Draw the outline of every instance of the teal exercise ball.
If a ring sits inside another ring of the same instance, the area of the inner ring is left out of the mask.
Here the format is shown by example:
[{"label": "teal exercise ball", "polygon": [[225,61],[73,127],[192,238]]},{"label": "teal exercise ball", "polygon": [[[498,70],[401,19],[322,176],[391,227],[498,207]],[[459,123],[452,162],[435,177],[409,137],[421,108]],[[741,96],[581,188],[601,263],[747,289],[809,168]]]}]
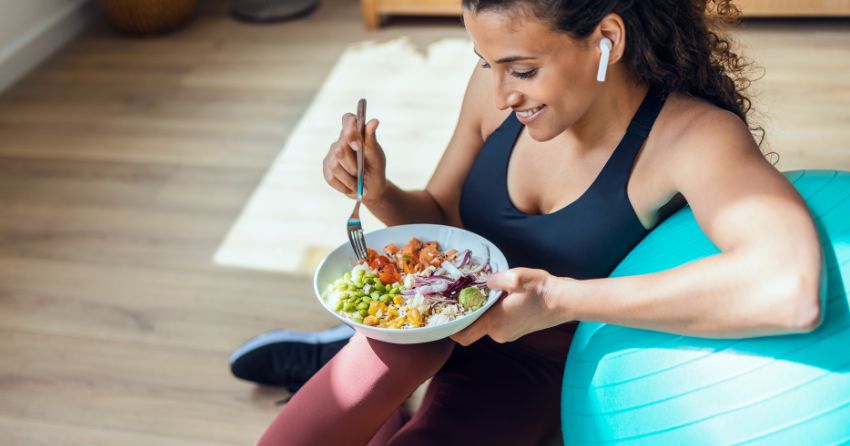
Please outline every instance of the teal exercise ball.
[{"label": "teal exercise ball", "polygon": [[[803,445],[841,444],[850,441],[850,315],[848,311],[848,285],[850,281],[850,173],[833,171],[796,171],[785,174],[806,201],[817,224],[825,258],[824,322],[815,331],[805,334],[739,339],[706,339],[598,323],[581,323],[574,337],[568,357],[562,391],[562,426],[565,445],[713,445],[724,444]],[[719,253],[700,230],[689,208],[682,209],[656,228],[618,265],[611,277],[653,273]]]}]

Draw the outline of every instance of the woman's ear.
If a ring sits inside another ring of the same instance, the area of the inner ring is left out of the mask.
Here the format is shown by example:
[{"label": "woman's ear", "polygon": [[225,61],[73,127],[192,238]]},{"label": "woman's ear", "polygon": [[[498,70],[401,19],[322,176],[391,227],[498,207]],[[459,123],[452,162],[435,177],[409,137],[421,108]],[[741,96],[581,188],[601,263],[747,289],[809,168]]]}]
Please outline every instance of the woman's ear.
[{"label": "woman's ear", "polygon": [[625,42],[626,36],[625,25],[621,17],[617,14],[612,13],[605,16],[598,25],[595,33],[597,41],[601,41],[604,37],[611,41],[611,46],[609,60],[609,65],[613,65],[621,59],[625,49]]}]

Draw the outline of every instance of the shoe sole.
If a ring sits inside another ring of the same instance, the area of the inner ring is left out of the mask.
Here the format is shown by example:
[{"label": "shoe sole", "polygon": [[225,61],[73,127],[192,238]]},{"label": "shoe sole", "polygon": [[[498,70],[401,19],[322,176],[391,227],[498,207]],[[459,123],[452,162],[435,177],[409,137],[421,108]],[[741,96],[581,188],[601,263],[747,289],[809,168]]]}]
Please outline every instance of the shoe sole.
[{"label": "shoe sole", "polygon": [[231,356],[229,361],[231,365],[242,356],[249,352],[261,347],[272,344],[289,342],[294,343],[314,344],[335,342],[351,337],[355,330],[346,325],[341,325],[336,327],[316,333],[304,332],[289,330],[277,330],[261,334],[247,341],[236,350]]}]

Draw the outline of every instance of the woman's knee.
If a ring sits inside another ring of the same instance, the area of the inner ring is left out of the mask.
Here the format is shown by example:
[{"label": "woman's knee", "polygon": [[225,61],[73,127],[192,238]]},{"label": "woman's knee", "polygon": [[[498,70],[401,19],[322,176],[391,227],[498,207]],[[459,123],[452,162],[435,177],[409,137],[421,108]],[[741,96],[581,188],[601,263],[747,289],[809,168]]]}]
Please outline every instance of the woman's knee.
[{"label": "woman's knee", "polygon": [[372,356],[394,374],[419,377],[423,381],[434,375],[447,361],[453,350],[455,343],[449,339],[420,344],[394,344],[367,338],[357,333],[350,342],[352,349],[359,355],[367,354]]}]

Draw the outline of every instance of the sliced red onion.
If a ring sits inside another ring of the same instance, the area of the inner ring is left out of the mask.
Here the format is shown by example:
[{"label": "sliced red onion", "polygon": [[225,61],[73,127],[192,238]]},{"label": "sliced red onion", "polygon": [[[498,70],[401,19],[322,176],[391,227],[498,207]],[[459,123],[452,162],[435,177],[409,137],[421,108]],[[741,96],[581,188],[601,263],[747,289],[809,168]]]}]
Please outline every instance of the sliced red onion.
[{"label": "sliced red onion", "polygon": [[475,274],[489,267],[490,255],[488,247],[487,250],[487,254],[480,262],[476,257],[472,260],[478,265],[472,268],[467,272],[470,274]]},{"label": "sliced red onion", "polygon": [[426,285],[415,288],[415,290],[424,295],[427,294],[433,294],[442,292],[447,290],[449,286],[449,282],[438,282],[440,283],[435,283],[431,285]]},{"label": "sliced red onion", "polygon": [[447,285],[453,281],[445,276],[440,276],[440,277],[420,279],[416,280],[414,284],[414,288],[424,286],[435,285],[443,283]]},{"label": "sliced red onion", "polygon": [[471,259],[471,251],[467,249],[464,253],[463,258],[461,262],[458,266],[459,268],[465,266]]},{"label": "sliced red onion", "polygon": [[452,299],[456,299],[460,291],[474,281],[474,277],[470,275],[467,275],[462,277],[450,285],[447,289],[445,294],[447,298]]}]

